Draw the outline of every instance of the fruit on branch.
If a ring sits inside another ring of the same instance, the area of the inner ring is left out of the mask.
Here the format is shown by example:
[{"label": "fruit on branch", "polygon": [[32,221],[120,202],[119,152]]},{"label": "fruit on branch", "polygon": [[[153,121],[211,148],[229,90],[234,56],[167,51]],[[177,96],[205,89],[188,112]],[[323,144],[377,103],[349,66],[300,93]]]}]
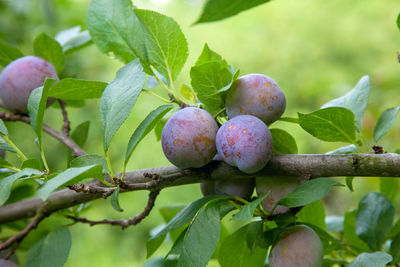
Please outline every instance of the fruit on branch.
[{"label": "fruit on branch", "polygon": [[200,186],[203,196],[214,194],[226,194],[236,196],[242,198],[246,200],[250,200],[254,190],[254,181],[253,177],[248,179],[233,179],[227,180],[211,181],[207,181],[200,184]]},{"label": "fruit on branch", "polygon": [[303,225],[290,226],[282,232],[277,243],[272,248],[269,258],[269,267],[291,267],[295,266],[308,267],[321,267],[323,259],[323,247],[320,239],[316,233],[310,227]]},{"label": "fruit on branch", "polygon": [[226,122],[218,131],[216,139],[216,143],[218,152],[226,163],[237,167],[242,171],[249,174],[254,173],[260,170],[268,163],[272,156],[272,136],[266,124],[256,117],[248,115],[240,115]]},{"label": "fruit on branch", "polygon": [[218,125],[212,116],[206,111],[202,109],[191,107],[187,107],[174,114],[166,123],[162,131],[161,140],[164,153],[167,158],[171,163],[180,168],[187,168],[192,167],[196,168],[203,167],[212,160],[216,153],[216,149],[215,140],[218,129]]},{"label": "fruit on branch", "polygon": [[11,261],[3,259],[0,259],[0,267],[18,267],[18,265]]},{"label": "fruit on branch", "polygon": [[235,81],[230,89],[227,93],[226,100],[226,111],[229,118],[232,118],[239,115],[252,115],[257,117],[263,121],[268,125],[279,119],[285,111],[286,105],[286,100],[285,96],[276,82],[267,76],[262,74],[249,74],[241,77]]},{"label": "fruit on branch", "polygon": [[[289,177],[270,176],[266,177],[257,177],[255,182],[257,195],[260,196],[264,195],[268,190],[269,193],[262,203],[263,208],[267,211],[271,212],[276,203],[282,198],[292,192],[295,188],[301,184],[300,178],[288,176]],[[290,209],[284,206],[278,205],[276,209],[274,210],[273,214],[280,214],[288,212]]]},{"label": "fruit on branch", "polygon": [[53,65],[44,59],[34,56],[25,56],[15,60],[6,66],[0,74],[0,94],[4,107],[10,110],[25,113],[27,112],[27,106],[29,95],[34,89],[43,85],[46,78],[52,78],[58,80],[58,77],[55,69]]}]

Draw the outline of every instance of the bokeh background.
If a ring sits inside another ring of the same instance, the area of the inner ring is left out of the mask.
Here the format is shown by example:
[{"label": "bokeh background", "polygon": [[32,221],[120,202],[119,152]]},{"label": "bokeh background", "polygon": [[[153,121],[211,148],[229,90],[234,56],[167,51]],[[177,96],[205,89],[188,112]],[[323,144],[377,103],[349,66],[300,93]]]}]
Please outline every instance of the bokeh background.
[{"label": "bokeh background", "polygon": [[[156,10],[172,17],[179,23],[188,41],[190,55],[177,83],[190,83],[189,71],[206,43],[242,73],[263,73],[273,78],[286,94],[287,100],[286,116],[295,117],[298,112],[307,113],[318,109],[326,102],[344,94],[354,86],[362,76],[369,75],[371,79],[371,90],[370,99],[363,121],[362,135],[366,143],[364,150],[371,151],[373,130],[377,119],[383,110],[400,104],[400,65],[397,60],[396,51],[400,50],[400,34],[395,22],[400,9],[399,0],[378,1],[374,0],[327,0],[276,0],[222,21],[198,25],[191,25],[199,15],[203,0],[140,0],[133,3],[138,7]],[[164,206],[190,203],[201,196],[198,184],[163,190],[158,199],[154,211],[140,225],[121,231],[118,227],[78,225],[71,226],[73,244],[69,258],[65,266],[142,266],[146,260],[145,243],[151,230],[164,222],[157,209]],[[86,11],[90,0],[0,0],[0,39],[17,46],[26,54],[32,54],[32,41],[42,31],[54,37],[58,31],[78,25],[85,29]],[[66,63],[63,76],[110,82],[122,64],[116,60],[100,53],[94,44],[66,57]],[[148,113],[162,103],[152,96],[142,94],[127,121],[113,139],[111,154],[114,169],[120,170],[129,137],[140,122]],[[334,188],[324,200],[327,215],[343,215],[345,210],[357,207],[358,200],[368,191],[377,191],[379,187],[378,178],[355,178],[353,194],[346,188]],[[120,203],[125,212],[117,213],[107,200],[94,201],[83,216],[94,219],[131,217],[142,210],[147,200],[147,192],[136,192],[120,195]],[[90,128],[88,141],[84,148],[88,152],[102,155],[102,139],[98,100],[92,100],[82,107],[69,107],[69,113],[73,128],[82,122],[90,119]],[[164,156],[154,133],[150,133],[136,149],[128,166],[128,170],[170,165]],[[279,122],[272,125],[286,130],[296,138],[300,153],[323,153],[344,145],[340,143],[327,143],[316,140],[294,124]],[[18,123],[7,123],[12,139],[30,156],[39,156],[31,126]],[[62,169],[66,167],[67,149],[47,135],[45,141],[45,150],[51,169]],[[389,133],[380,142],[386,151],[393,152],[400,147],[400,125],[399,118]],[[42,226],[24,242],[26,246],[49,228],[71,223],[56,215],[43,222]],[[45,122],[60,130],[62,120],[60,110],[52,106],[46,113]],[[157,254],[164,256],[171,244],[164,244]],[[228,231],[233,231],[238,225],[226,222]],[[9,161],[18,162],[14,155],[7,155]],[[18,257],[23,263],[25,252],[19,252]],[[395,205],[398,212],[400,205],[398,197]],[[217,266],[217,262],[211,262],[209,266]],[[163,95],[162,89],[156,88]]]}]

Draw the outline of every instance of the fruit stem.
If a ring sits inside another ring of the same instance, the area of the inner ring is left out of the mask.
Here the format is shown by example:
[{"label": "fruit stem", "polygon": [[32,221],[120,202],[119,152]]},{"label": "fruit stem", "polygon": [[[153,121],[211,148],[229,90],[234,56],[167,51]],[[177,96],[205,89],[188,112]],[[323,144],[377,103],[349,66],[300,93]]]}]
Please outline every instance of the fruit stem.
[{"label": "fruit stem", "polygon": [[106,159],[107,163],[110,173],[111,177],[113,178],[115,177],[116,179],[116,176],[113,171],[112,168],[109,155],[109,151],[107,149],[106,154]]}]

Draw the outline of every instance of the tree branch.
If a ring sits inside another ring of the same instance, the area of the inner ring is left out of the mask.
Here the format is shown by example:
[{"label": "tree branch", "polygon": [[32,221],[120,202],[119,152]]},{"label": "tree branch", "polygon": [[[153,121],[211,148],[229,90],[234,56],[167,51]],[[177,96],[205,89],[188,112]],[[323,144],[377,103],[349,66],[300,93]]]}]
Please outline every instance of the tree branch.
[{"label": "tree branch", "polygon": [[70,122],[68,118],[68,114],[66,110],[65,103],[66,102],[58,98],[58,101],[60,105],[62,113],[63,119],[62,133],[66,136],[69,136],[70,129]]},{"label": "tree branch", "polygon": [[[86,154],[86,152],[78,145],[67,135],[58,132],[47,125],[43,123],[43,130],[50,135],[68,147],[72,152],[74,156],[81,156]],[[24,122],[28,124],[30,124],[30,118],[27,116],[19,114],[15,114],[2,111],[0,111],[0,119],[2,119],[6,121],[19,121]]]},{"label": "tree branch", "polygon": [[9,258],[18,246],[27,235],[34,229],[36,229],[39,224],[49,213],[46,212],[44,208],[40,208],[35,217],[32,220],[26,227],[26,228],[17,234],[11,237],[6,241],[5,242],[0,244],[0,251],[8,248],[15,244],[8,255],[5,257]]},{"label": "tree branch", "polygon": [[130,226],[135,225],[136,225],[142,221],[143,219],[149,215],[153,207],[154,207],[155,201],[160,191],[161,190],[157,190],[153,191],[150,191],[147,204],[143,211],[141,213],[137,215],[133,218],[126,220],[112,220],[106,219],[98,221],[89,220],[85,218],[80,218],[72,216],[67,215],[66,217],[73,220],[73,221],[83,223],[90,224],[90,226],[92,226],[102,224],[116,225],[120,226],[123,230]]},{"label": "tree branch", "polygon": [[[143,190],[158,190],[168,187],[197,183],[207,180],[215,180],[247,178],[265,176],[296,176],[308,178],[344,176],[387,177],[400,177],[400,154],[388,153],[386,154],[359,154],[337,155],[274,155],[272,159],[264,169],[255,174],[249,175],[241,172],[236,168],[228,165],[223,162],[214,161],[202,168],[196,169],[187,169],[183,170],[173,166],[138,170],[125,173],[124,182],[128,186],[120,192]],[[37,210],[44,204],[47,212],[53,212],[103,197],[103,192],[88,193],[78,192],[66,189],[52,193],[45,203],[39,198],[33,198],[6,205],[0,208],[0,224],[14,221],[35,216]],[[100,181],[92,181],[84,185],[104,186]]]}]

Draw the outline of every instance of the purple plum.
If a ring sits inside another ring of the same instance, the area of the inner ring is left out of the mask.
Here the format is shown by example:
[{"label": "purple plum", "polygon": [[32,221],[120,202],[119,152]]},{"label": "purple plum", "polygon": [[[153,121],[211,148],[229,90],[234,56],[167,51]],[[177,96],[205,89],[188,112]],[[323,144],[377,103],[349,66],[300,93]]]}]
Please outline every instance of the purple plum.
[{"label": "purple plum", "polygon": [[224,123],[217,133],[216,142],[218,152],[226,163],[239,168],[239,170],[249,174],[255,173],[265,167],[272,157],[272,136],[266,124],[256,117],[248,115],[240,115]]},{"label": "purple plum", "polygon": [[279,119],[285,111],[286,105],[286,100],[285,96],[276,82],[266,75],[260,74],[248,74],[237,79],[227,93],[226,100],[226,111],[229,118],[235,117],[239,115],[252,115],[257,117],[263,121],[268,125]]},{"label": "purple plum", "polygon": [[321,241],[317,234],[310,227],[303,225],[290,226],[282,232],[277,243],[272,248],[269,258],[269,267],[291,267],[295,266],[308,267],[321,267],[323,259],[323,246]]},{"label": "purple plum", "polygon": [[174,114],[166,123],[162,131],[161,140],[164,153],[167,158],[171,163],[180,168],[197,168],[202,167],[211,161],[216,154],[216,149],[215,140],[218,129],[218,125],[212,116],[206,111],[199,108],[187,107]]},{"label": "purple plum", "polygon": [[[292,192],[295,188],[301,184],[301,180],[297,177],[286,177],[273,176],[269,177],[256,177],[256,191],[258,196],[263,196],[268,190],[269,192],[268,196],[261,202],[263,207],[266,211],[271,212],[276,203],[282,198]],[[285,213],[289,211],[288,207],[278,205],[273,214],[275,215]]]},{"label": "purple plum", "polygon": [[236,196],[248,200],[252,197],[254,189],[254,178],[248,178],[243,179],[231,179],[227,180],[209,181],[204,182],[200,184],[200,186],[203,196],[206,196],[212,194],[226,194]]},{"label": "purple plum", "polygon": [[58,80],[58,77],[55,69],[53,65],[44,59],[34,56],[25,56],[15,60],[6,66],[0,74],[0,94],[4,107],[10,110],[25,113],[27,112],[27,106],[29,95],[34,89],[43,85],[46,78],[52,78]]}]

